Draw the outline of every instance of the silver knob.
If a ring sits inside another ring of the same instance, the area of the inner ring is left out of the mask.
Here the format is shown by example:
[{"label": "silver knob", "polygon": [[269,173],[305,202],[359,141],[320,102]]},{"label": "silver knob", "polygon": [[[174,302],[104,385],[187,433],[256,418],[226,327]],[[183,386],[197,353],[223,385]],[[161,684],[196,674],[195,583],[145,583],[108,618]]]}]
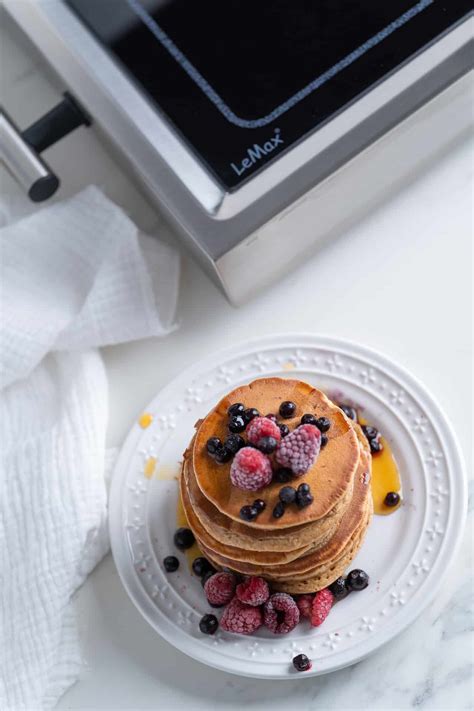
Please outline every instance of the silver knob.
[{"label": "silver knob", "polygon": [[59,179],[49,168],[32,146],[28,144],[22,136],[21,132],[4,110],[0,108],[0,159],[12,175],[24,189],[32,201],[40,202],[49,198],[55,193],[59,185]]}]

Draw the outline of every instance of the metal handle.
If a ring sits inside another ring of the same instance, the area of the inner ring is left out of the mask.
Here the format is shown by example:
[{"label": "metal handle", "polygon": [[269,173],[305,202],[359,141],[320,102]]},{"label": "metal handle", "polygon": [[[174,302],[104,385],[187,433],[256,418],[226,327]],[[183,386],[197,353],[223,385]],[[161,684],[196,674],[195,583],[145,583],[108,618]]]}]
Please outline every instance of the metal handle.
[{"label": "metal handle", "polygon": [[25,190],[32,201],[39,202],[47,199],[55,193],[59,185],[59,179],[49,168],[34,149],[23,138],[19,129],[5,112],[0,109],[0,158],[13,176]]}]

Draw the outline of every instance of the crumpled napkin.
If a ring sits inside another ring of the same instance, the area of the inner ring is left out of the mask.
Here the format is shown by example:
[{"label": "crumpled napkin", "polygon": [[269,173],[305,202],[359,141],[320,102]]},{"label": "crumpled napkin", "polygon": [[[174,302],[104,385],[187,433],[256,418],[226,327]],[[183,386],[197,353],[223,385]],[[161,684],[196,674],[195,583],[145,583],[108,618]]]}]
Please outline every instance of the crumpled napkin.
[{"label": "crumpled napkin", "polygon": [[81,658],[70,597],[109,548],[106,524],[107,498],[104,473],[106,468],[107,378],[98,347],[150,336],[163,335],[173,329],[179,281],[179,256],[171,247],[140,234],[131,220],[96,188],[91,186],[71,199],[46,207],[3,227],[0,231],[0,709],[50,709],[79,675]]}]

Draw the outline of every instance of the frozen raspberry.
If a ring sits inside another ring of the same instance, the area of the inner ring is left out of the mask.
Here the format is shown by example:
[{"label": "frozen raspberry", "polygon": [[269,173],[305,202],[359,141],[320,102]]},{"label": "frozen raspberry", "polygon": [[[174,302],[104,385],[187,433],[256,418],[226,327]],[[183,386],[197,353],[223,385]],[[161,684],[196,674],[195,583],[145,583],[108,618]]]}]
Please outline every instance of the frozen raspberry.
[{"label": "frozen raspberry", "polygon": [[334,596],[329,589],[325,588],[315,594],[313,601],[311,613],[311,626],[318,626],[322,624],[330,612],[334,600]]},{"label": "frozen raspberry", "polygon": [[313,464],[319,454],[321,439],[321,433],[319,429],[313,425],[307,424],[303,424],[293,431],[281,441],[276,452],[276,461],[283,467],[290,468],[295,475],[299,476],[305,474]]},{"label": "frozen raspberry", "polygon": [[248,577],[245,581],[238,585],[236,589],[236,595],[239,600],[244,603],[251,606],[257,606],[266,602],[270,595],[268,584],[262,577]]},{"label": "frozen raspberry", "polygon": [[232,484],[237,487],[245,490],[256,491],[264,487],[270,483],[272,479],[272,470],[271,463],[268,457],[258,450],[252,447],[244,447],[238,451],[233,460],[230,471],[230,476]]},{"label": "frozen raspberry", "polygon": [[276,439],[278,443],[281,439],[281,432],[277,424],[272,420],[267,417],[260,417],[262,416],[253,418],[247,427],[246,432],[247,438],[250,443],[257,445],[260,440],[265,437],[271,437]]},{"label": "frozen raspberry", "polygon": [[218,572],[208,578],[204,585],[204,589],[208,602],[213,605],[226,605],[234,598],[236,583],[236,576],[230,573],[222,572]]},{"label": "frozen raspberry", "polygon": [[288,593],[274,593],[267,601],[264,606],[264,625],[276,634],[285,634],[291,631],[298,624],[300,617],[300,613],[297,605],[293,598]]},{"label": "frozen raspberry", "polygon": [[301,617],[311,618],[311,612],[313,600],[313,595],[309,594],[302,594],[297,598],[296,603],[298,607]]},{"label": "frozen raspberry", "polygon": [[221,618],[220,625],[221,629],[230,632],[248,635],[253,634],[262,624],[262,613],[260,607],[254,607],[244,604],[235,596],[225,609]]}]

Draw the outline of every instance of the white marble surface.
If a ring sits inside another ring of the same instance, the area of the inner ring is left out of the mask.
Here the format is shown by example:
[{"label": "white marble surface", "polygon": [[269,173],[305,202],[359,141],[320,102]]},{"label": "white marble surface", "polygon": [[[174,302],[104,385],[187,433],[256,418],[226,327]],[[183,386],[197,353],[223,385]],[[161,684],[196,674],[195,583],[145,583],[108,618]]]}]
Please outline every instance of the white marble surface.
[{"label": "white marble surface", "polygon": [[[384,351],[420,378],[442,405],[456,430],[471,473],[472,309],[472,142],[466,135],[387,203],[261,296],[239,310],[234,309],[185,254],[179,314],[180,330],[163,340],[156,339],[108,349],[104,352],[110,381],[110,445],[119,445],[135,415],[162,385],[195,359],[255,334],[300,330],[347,337]],[[57,708],[79,710],[146,709],[228,709],[315,709],[468,709],[473,707],[472,584],[472,508],[461,554],[447,572],[435,601],[411,628],[375,655],[353,667],[324,677],[280,683],[248,680],[213,671],[189,659],[156,636],[129,601],[120,584],[110,555],[100,564],[76,597],[85,664],[81,679],[62,699]],[[121,203],[144,228],[164,232],[163,223],[115,163],[93,131],[82,129],[47,152],[46,158],[63,179],[60,198],[91,182],[101,185],[112,198]],[[22,127],[52,105],[60,95],[28,48],[6,24],[0,37],[2,57],[2,102]]]}]

